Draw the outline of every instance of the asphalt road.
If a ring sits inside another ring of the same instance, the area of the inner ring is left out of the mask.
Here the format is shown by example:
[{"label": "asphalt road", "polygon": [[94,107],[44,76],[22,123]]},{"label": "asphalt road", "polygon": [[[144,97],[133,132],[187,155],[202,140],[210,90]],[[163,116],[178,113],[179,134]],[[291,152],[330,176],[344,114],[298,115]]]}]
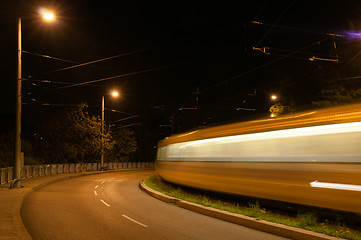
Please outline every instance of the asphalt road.
[{"label": "asphalt road", "polygon": [[32,192],[24,202],[21,212],[22,219],[29,233],[34,240],[49,239],[88,239],[148,239],[195,239],[199,240],[204,239],[238,239],[263,239],[286,239],[280,237],[209,217],[180,208],[174,205],[165,203],[153,198],[140,190],[138,186],[139,181],[149,175],[154,174],[154,171],[128,171],[122,172],[93,175],[71,179],[49,185]]}]

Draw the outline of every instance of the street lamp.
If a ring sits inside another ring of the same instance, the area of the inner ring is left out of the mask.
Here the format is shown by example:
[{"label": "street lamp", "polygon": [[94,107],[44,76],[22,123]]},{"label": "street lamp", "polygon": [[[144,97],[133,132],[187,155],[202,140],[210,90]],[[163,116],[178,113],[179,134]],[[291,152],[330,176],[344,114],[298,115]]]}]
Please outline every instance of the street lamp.
[{"label": "street lamp", "polygon": [[[19,179],[21,176],[21,119],[21,111],[22,99],[21,92],[22,76],[21,69],[22,63],[21,61],[22,53],[21,20],[21,18],[18,18],[18,59],[17,78],[17,82],[16,86],[17,88],[16,95],[16,99],[15,134],[15,138],[14,161],[14,179]],[[43,18],[49,21],[54,19],[54,14],[44,10],[42,14]],[[14,187],[19,188],[20,186],[20,182],[15,180]]]},{"label": "street lamp", "polygon": [[[104,94],[102,97],[102,113],[101,130],[101,166],[100,170],[104,170],[104,127],[105,123],[104,116],[105,106],[104,108],[105,103]],[[112,91],[111,95],[114,97],[118,97],[119,95],[120,94],[116,91]]]},{"label": "street lamp", "polygon": [[54,13],[45,8],[40,8],[39,7],[38,12],[42,17],[44,19],[47,21],[50,21],[48,22],[55,20],[55,16]]},{"label": "street lamp", "polygon": [[48,21],[53,21],[55,18],[54,14],[50,12],[47,12],[43,14],[43,18]]}]

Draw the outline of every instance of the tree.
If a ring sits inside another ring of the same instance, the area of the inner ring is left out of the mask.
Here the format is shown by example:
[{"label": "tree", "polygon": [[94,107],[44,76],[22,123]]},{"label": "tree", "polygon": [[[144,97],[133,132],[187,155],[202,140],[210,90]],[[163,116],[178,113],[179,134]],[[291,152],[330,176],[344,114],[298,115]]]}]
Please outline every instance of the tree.
[{"label": "tree", "polygon": [[354,50],[359,48],[359,41],[355,39],[346,38],[344,44],[338,48],[338,53],[340,61],[336,64],[327,64],[328,68],[323,69],[321,81],[318,82],[319,93],[317,97],[313,99],[312,104],[323,107],[327,107],[342,104],[346,104],[360,101],[361,97],[360,73],[361,63],[361,56],[359,52]]},{"label": "tree", "polygon": [[277,102],[270,107],[269,112],[271,113],[271,117],[275,117],[284,114],[291,113],[295,112],[294,104],[291,103],[290,105],[285,105],[279,102]]},{"label": "tree", "polygon": [[13,165],[14,157],[13,158],[14,154],[14,134],[12,133],[1,133],[0,136],[0,168],[7,167],[9,167]]},{"label": "tree", "polygon": [[112,133],[112,139],[114,143],[113,148],[106,152],[106,159],[109,161],[124,161],[128,162],[129,160],[129,155],[132,153],[136,152],[137,148],[137,142],[133,131],[127,128],[121,128]]},{"label": "tree", "polygon": [[[92,162],[100,156],[101,152],[101,140],[102,136],[101,131],[101,119],[97,116],[91,116],[83,109],[87,106],[84,103],[74,108],[60,113],[54,116],[46,122],[41,130],[39,149],[46,162],[58,163],[69,162]],[[114,146],[114,141],[112,141],[109,133],[103,135],[104,143],[104,150],[110,149]]]},{"label": "tree", "polygon": [[327,88],[322,89],[321,92],[320,96],[320,100],[314,101],[312,101],[313,104],[319,106],[324,107],[335,106],[335,105],[351,103],[356,102],[361,100],[361,88],[357,88],[349,87],[339,84],[341,85],[334,85]]},{"label": "tree", "polygon": [[[14,164],[14,132],[0,132],[0,168],[13,166]],[[43,162],[43,160],[36,156],[36,153],[32,144],[32,142],[28,136],[22,136],[21,143],[21,149],[23,153],[24,151],[24,164],[26,165],[39,164]]]}]

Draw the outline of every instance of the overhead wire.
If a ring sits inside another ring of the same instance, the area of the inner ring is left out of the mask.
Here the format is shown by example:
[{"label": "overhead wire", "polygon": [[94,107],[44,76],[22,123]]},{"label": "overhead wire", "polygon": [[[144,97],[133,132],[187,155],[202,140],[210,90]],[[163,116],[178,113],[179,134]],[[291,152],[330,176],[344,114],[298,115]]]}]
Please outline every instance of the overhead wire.
[{"label": "overhead wire", "polygon": [[277,24],[277,25],[267,23],[256,21],[251,21],[252,24],[261,25],[269,26],[273,26],[274,28],[278,28],[283,29],[297,31],[309,33],[316,34],[326,35],[331,36],[333,35],[337,37],[344,37],[344,35],[340,34],[332,33],[322,32],[305,29],[292,27],[288,26],[280,25]]},{"label": "overhead wire", "polygon": [[69,63],[78,64],[80,63],[75,61],[59,58],[43,54],[40,54],[27,51],[22,50],[23,53],[26,53],[32,55],[41,57],[55,60]]},{"label": "overhead wire", "polygon": [[[123,74],[107,77],[88,81],[77,83],[65,86],[54,88],[51,89],[56,90],[68,88],[81,86],[105,81],[114,79],[119,78],[127,77],[143,73],[166,69],[168,68],[175,67],[196,62],[204,61],[213,58],[217,57],[231,54],[235,54],[235,52],[231,51],[233,52],[229,52],[201,58],[189,60],[183,62],[156,67],[148,69],[146,69],[134,72]],[[29,94],[39,93],[45,91],[38,91],[36,92],[32,92]]]},{"label": "overhead wire", "polygon": [[193,39],[202,37],[206,35],[214,34],[220,31],[222,31],[240,27],[242,25],[231,25],[233,26],[228,26],[216,29],[206,32],[190,36],[179,40],[175,40],[167,43],[160,44],[153,46],[140,49],[116,55],[109,57],[98,59],[83,63],[78,63],[75,65],[55,70],[44,73],[42,74],[48,74],[56,72],[58,72],[88,65],[105,61],[121,57],[138,53],[154,49],[171,45],[181,42],[187,41]]},{"label": "overhead wire", "polygon": [[115,130],[128,127],[132,126],[141,125],[143,124],[140,123],[133,123],[131,124],[120,126],[113,127],[110,129],[114,130],[115,128]]},{"label": "overhead wire", "polygon": [[53,81],[47,80],[31,79],[32,80],[28,79],[23,79],[24,82],[28,81],[31,82],[39,82],[44,83],[59,84],[63,84],[68,85],[73,84],[69,82]]},{"label": "overhead wire", "polygon": [[[280,56],[280,57],[262,65],[256,67],[247,71],[222,81],[203,89],[203,92],[229,82],[243,76],[267,66],[277,62],[285,58],[294,58],[304,60],[306,60],[306,58],[297,57],[292,55],[302,52],[307,49],[319,43],[327,40],[330,39],[330,35],[325,34],[327,35],[327,37],[319,41],[317,41],[300,49],[293,51],[287,50],[291,53],[283,55],[277,54],[271,54],[274,55]],[[192,100],[193,96],[192,96],[181,106],[184,106],[190,102]],[[174,118],[177,113],[178,113],[180,108],[176,108],[178,109],[171,116],[171,118]]]},{"label": "overhead wire", "polygon": [[[61,94],[68,97],[73,98],[74,96],[75,95],[65,93],[61,91],[57,91],[57,89],[45,87],[46,86],[40,86],[37,84],[32,83],[34,86],[39,87],[44,89],[46,90],[38,91],[39,92],[54,92],[58,94]],[[24,93],[23,97],[29,96],[33,93],[31,92],[29,92],[25,94]],[[29,80],[25,80],[25,82],[30,81],[28,82],[33,82]],[[44,80],[47,81],[49,80]]]},{"label": "overhead wire", "polygon": [[265,0],[261,7],[256,14],[255,18],[254,16],[254,21],[256,21],[259,16],[261,12],[264,8],[266,5],[268,1],[269,0]]},{"label": "overhead wire", "polygon": [[118,120],[110,122],[110,124],[112,124],[118,122],[124,121],[132,118],[139,117],[139,115],[134,115],[129,117],[128,117]]},{"label": "overhead wire", "polygon": [[52,106],[67,107],[77,107],[80,105],[72,104],[61,104],[45,103],[28,103],[24,102],[21,104],[26,105],[30,105],[45,106]]},{"label": "overhead wire", "polygon": [[293,0],[284,11],[280,16],[272,25],[269,29],[264,35],[258,42],[256,45],[256,47],[258,47],[260,43],[264,40],[277,24],[286,13],[292,5],[293,4],[295,0]]},{"label": "overhead wire", "polygon": [[[314,43],[313,43],[302,48],[285,55],[282,56],[271,61],[256,67],[249,70],[245,72],[241,73],[222,81],[203,89],[203,91],[207,91],[208,90],[219,86],[234,80],[238,78],[248,74],[255,71],[263,68],[267,66],[277,62],[283,59],[291,56],[302,51],[311,47],[319,43],[320,41],[318,41]],[[321,41],[326,41],[326,40],[330,38],[328,37]]]},{"label": "overhead wire", "polygon": [[45,74],[53,73],[58,72],[75,68],[85,66],[92,64],[101,62],[125,56],[141,52],[156,48],[159,46],[152,46],[154,47],[150,47],[136,50],[121,54],[115,55],[113,56],[100,59],[91,61],[89,62],[82,63],[75,65],[59,69],[51,71],[44,73]]}]

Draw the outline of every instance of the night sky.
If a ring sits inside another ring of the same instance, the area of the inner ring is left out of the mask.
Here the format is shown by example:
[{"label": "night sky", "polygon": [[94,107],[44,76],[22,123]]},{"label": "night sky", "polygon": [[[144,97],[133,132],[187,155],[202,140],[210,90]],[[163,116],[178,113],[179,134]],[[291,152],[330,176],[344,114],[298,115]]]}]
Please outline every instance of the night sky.
[{"label": "night sky", "polygon": [[[361,30],[361,1],[264,1],[116,1],[62,0],[54,1],[18,0],[0,0],[1,52],[1,119],[12,120],[15,109],[15,90],[17,59],[17,18],[22,17],[23,52],[23,124],[35,127],[54,111],[84,102],[88,104],[90,113],[100,115],[101,96],[105,95],[106,109],[114,109],[122,113],[107,112],[107,121],[113,121],[127,117],[137,115],[121,124],[139,123],[164,136],[171,134],[170,119],[175,122],[175,131],[184,131],[189,129],[231,121],[239,121],[266,114],[272,103],[268,96],[276,94],[286,103],[292,102],[301,108],[317,98],[318,88],[324,78],[352,77],[358,76],[361,69],[359,56],[361,44],[357,38],[349,39],[347,33]],[[55,10],[58,19],[52,23],[42,23],[37,13],[40,6]],[[121,92],[121,97],[115,100],[106,94],[115,87]],[[326,59],[340,59],[339,63],[328,61],[308,61],[313,56]],[[64,68],[106,58],[110,59],[64,70]],[[325,33],[339,34],[346,37],[333,37]],[[44,58],[39,55],[53,56],[57,59]],[[268,47],[263,54],[262,47]],[[251,111],[236,109],[256,109]]]}]

